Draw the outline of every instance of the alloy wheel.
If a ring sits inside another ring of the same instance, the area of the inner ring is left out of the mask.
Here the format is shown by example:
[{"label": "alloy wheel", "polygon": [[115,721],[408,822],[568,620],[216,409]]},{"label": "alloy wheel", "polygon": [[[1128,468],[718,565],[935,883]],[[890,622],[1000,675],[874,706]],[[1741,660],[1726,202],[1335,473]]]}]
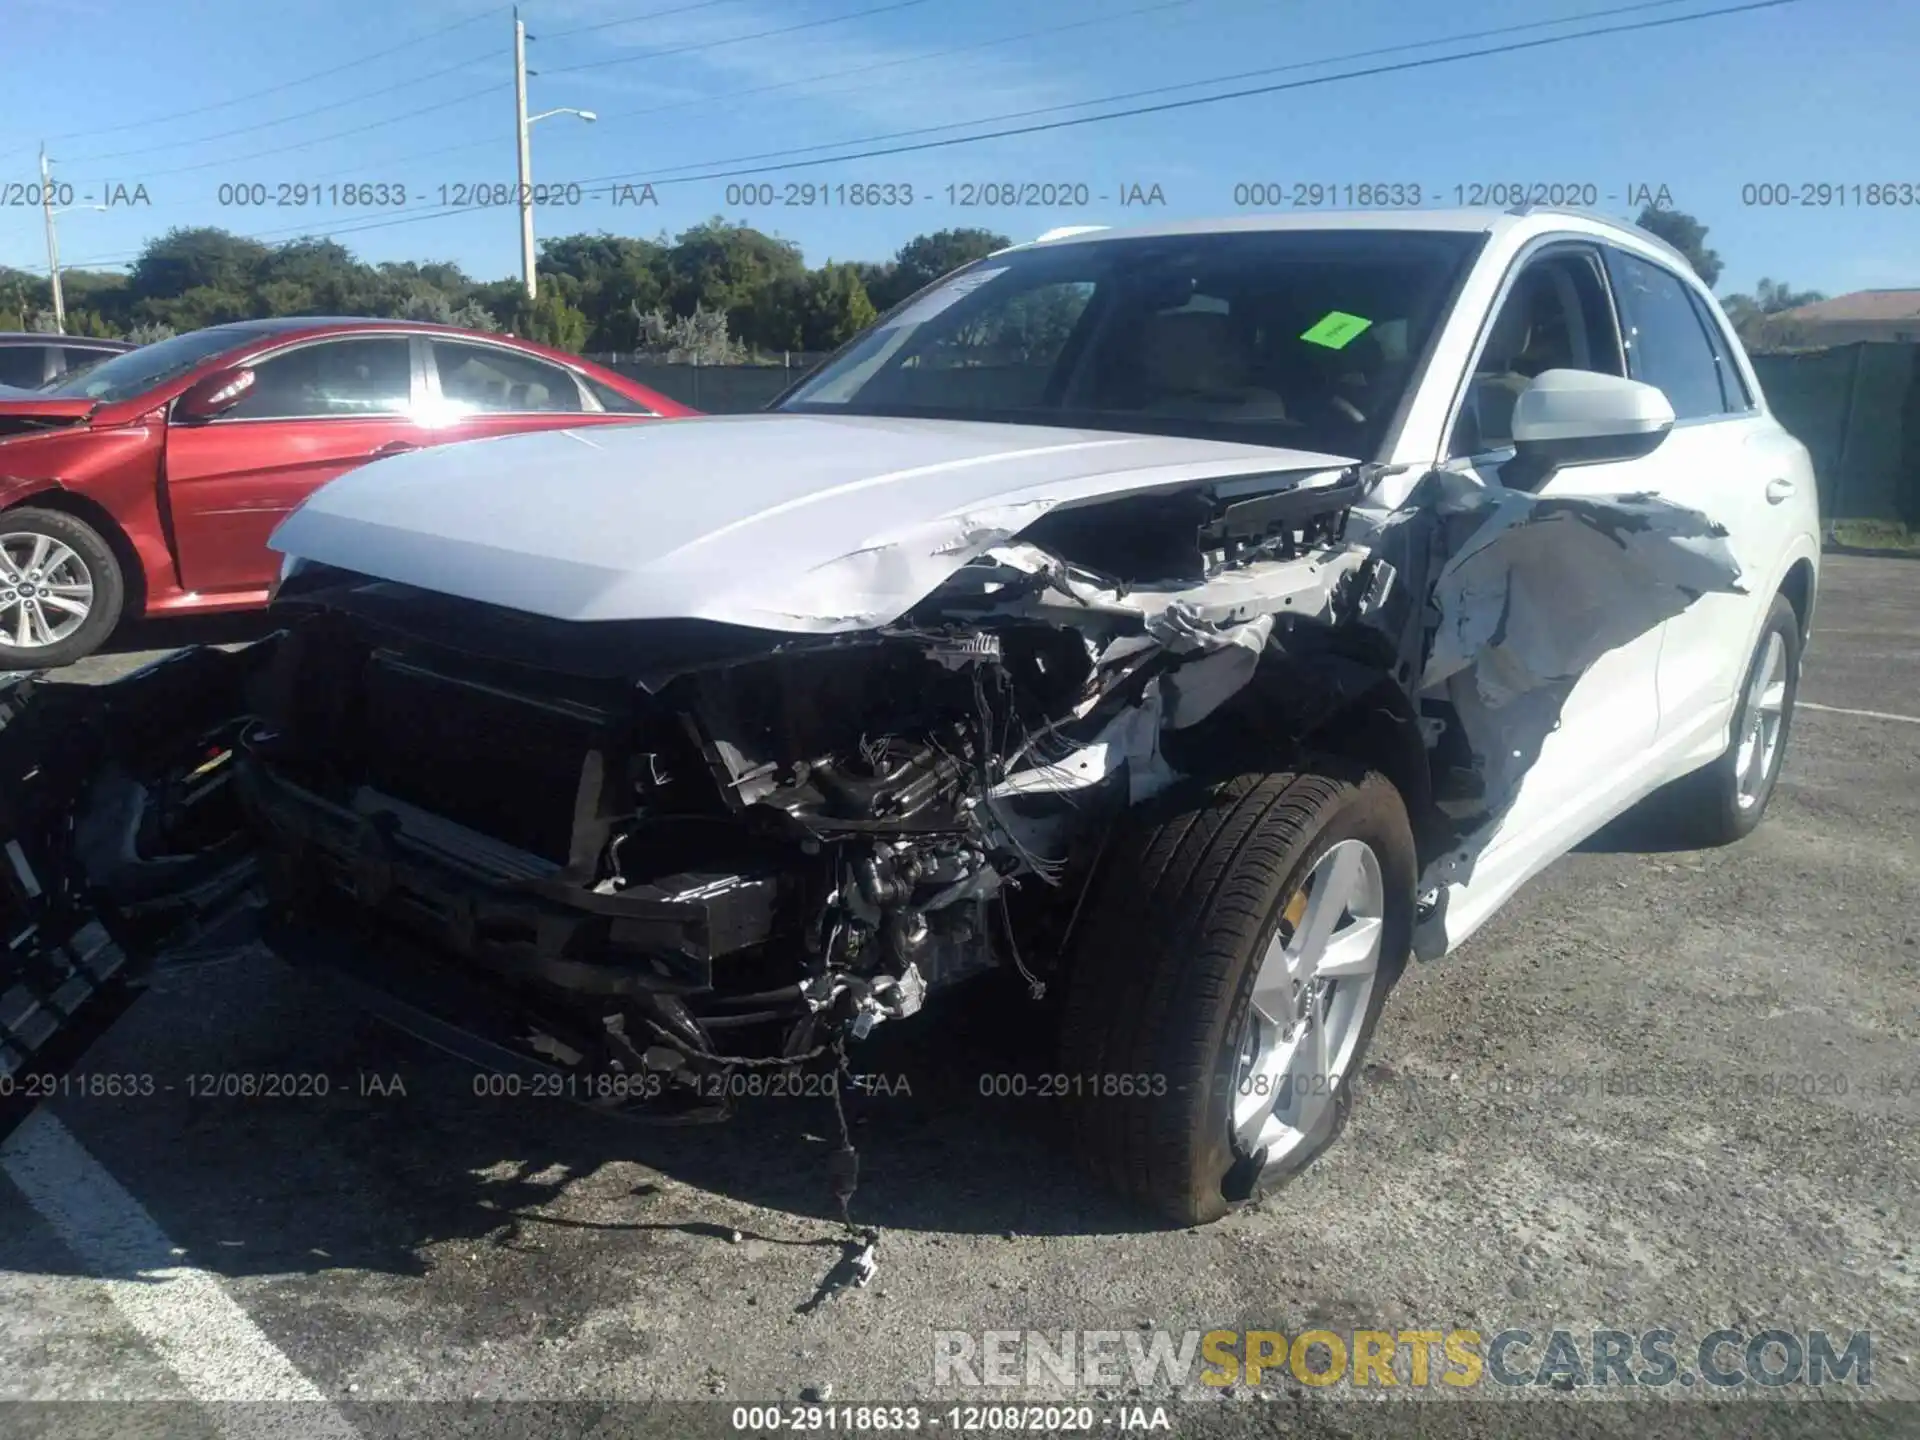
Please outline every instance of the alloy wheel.
[{"label": "alloy wheel", "polygon": [[93,611],[95,581],[85,561],[75,550],[52,536],[31,532],[0,533],[0,642],[18,649],[41,649],[60,643],[78,631]]},{"label": "alloy wheel", "polygon": [[1234,1148],[1243,1155],[1264,1155],[1266,1163],[1277,1162],[1310,1141],[1347,1080],[1378,977],[1383,944],[1385,888],[1379,859],[1365,842],[1347,839],[1328,849],[1290,900],[1258,965],[1248,1015],[1241,1035],[1230,1123]]},{"label": "alloy wheel", "polygon": [[1741,809],[1751,809],[1764,798],[1778,758],[1785,713],[1787,684],[1785,638],[1775,629],[1768,634],[1764,648],[1754,668],[1743,707],[1744,725],[1736,758],[1736,797]]}]

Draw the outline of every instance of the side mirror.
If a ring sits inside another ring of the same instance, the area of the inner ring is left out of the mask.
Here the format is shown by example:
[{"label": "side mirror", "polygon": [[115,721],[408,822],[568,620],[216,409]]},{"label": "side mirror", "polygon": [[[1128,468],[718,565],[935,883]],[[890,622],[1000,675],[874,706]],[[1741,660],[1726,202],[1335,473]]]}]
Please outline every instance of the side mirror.
[{"label": "side mirror", "polygon": [[241,366],[221,370],[200,380],[183,392],[175,403],[175,417],[189,421],[209,420],[228,410],[246,395],[255,384],[255,373],[250,367]]},{"label": "side mirror", "polygon": [[1670,402],[1657,387],[1620,377],[1570,369],[1553,369],[1542,373],[1518,396],[1511,426],[1516,456],[1501,469],[1500,480],[1506,488],[1537,491],[1557,470],[1572,466],[1633,460],[1651,454],[1663,441],[1676,420]]}]

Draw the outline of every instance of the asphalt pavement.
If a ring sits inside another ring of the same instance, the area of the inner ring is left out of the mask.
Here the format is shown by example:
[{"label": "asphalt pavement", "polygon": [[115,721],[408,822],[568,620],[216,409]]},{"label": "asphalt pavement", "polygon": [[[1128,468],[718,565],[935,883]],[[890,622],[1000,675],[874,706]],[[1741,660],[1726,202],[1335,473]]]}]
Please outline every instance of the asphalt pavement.
[{"label": "asphalt pavement", "polygon": [[[1920,912],[1920,561],[1829,556],[1785,771],[1766,823],[1744,843],[1713,852],[1669,848],[1656,822],[1629,816],[1536,879],[1455,957],[1410,971],[1389,1003],[1347,1135],[1302,1178],[1205,1230],[1166,1229],[1090,1185],[1061,1157],[1021,996],[994,986],[878,1032],[854,1059],[867,1083],[845,1101],[863,1162],[854,1220],[881,1230],[872,1283],[837,1290],[850,1249],[828,1189],[834,1107],[817,1094],[762,1096],[725,1128],[647,1129],[553,1098],[489,1096],[466,1067],[380,1027],[318,984],[259,959],[217,959],[165,974],[85,1059],[82,1075],[131,1077],[135,1095],[68,1093],[0,1149],[0,1400],[205,1402],[116,1412],[110,1431],[235,1433],[286,1404],[293,1434],[375,1434],[403,1401],[423,1424],[508,1424],[516,1401],[704,1402],[724,1430],[738,1405],[810,1401],[935,1406],[1040,1397],[1105,1407],[1165,1402],[1176,1434],[1235,1399],[1298,1434],[1405,1431],[1415,1388],[1313,1387],[1280,1367],[1261,1385],[1172,1390],[1157,1380],[995,1389],[934,1372],[937,1333],[994,1331],[1239,1332],[1674,1329],[1681,1354],[1712,1330],[1871,1333],[1873,1407],[1843,1384],[1818,1397],[1748,1386],[1728,1393],[1747,1433],[1898,1433],[1920,1430]],[[1589,1386],[1502,1389],[1498,1404],[1452,1406],[1466,1432],[1570,1434]],[[1692,1433],[1717,1414],[1703,1386],[1672,1385],[1632,1407],[1633,1434]],[[145,659],[144,646],[246,639],[246,621],[153,627],[79,670],[103,678]],[[51,1433],[94,1409],[0,1406],[0,1429]],[[1420,1414],[1501,1388],[1428,1389]],[[593,1424],[552,1414],[529,1434],[589,1433]]]}]

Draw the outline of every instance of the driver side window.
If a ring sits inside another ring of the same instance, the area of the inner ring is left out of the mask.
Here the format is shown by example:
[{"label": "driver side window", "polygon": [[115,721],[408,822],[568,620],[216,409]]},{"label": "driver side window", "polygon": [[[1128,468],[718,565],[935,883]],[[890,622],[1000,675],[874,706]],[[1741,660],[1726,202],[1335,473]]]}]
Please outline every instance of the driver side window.
[{"label": "driver side window", "polygon": [[1574,369],[1625,377],[1625,364],[1599,260],[1593,252],[1584,248],[1549,252],[1528,263],[1513,282],[1487,334],[1450,437],[1447,453],[1452,460],[1491,453],[1512,446],[1512,415],[1519,396],[1541,373],[1551,369]]}]

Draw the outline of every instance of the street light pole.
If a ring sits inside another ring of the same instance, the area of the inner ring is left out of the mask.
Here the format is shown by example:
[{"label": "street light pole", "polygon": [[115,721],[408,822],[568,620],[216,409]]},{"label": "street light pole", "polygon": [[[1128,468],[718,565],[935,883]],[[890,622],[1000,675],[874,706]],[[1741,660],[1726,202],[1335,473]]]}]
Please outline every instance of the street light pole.
[{"label": "street light pole", "polygon": [[536,266],[530,170],[530,123],[527,110],[526,33],[516,5],[514,12],[514,53],[520,226],[521,234],[521,253],[525,294],[530,301],[536,297]]},{"label": "street light pole", "polygon": [[40,149],[39,161],[44,225],[52,296],[55,317],[56,333],[64,334],[64,304],[51,188],[49,163],[44,143]]}]

